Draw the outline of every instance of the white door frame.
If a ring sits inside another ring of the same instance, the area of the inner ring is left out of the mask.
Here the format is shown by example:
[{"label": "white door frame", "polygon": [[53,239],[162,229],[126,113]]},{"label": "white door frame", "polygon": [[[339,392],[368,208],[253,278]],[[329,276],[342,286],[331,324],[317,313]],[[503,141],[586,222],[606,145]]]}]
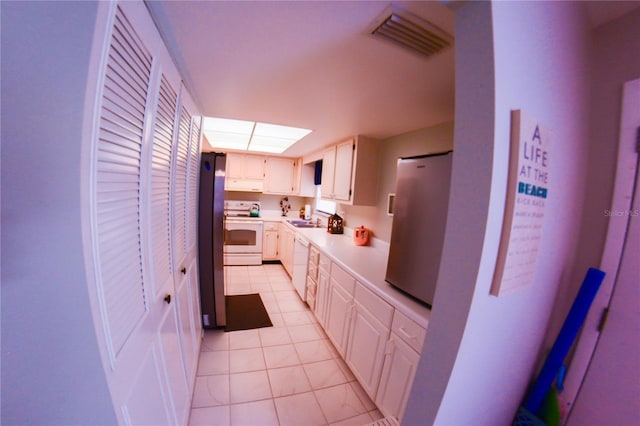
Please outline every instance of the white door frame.
[{"label": "white door frame", "polygon": [[601,333],[599,329],[604,311],[610,306],[623,253],[626,232],[629,225],[638,160],[637,145],[637,132],[640,125],[640,79],[625,82],[622,101],[622,109],[615,180],[610,211],[606,210],[602,213],[607,216],[609,221],[604,248],[599,268],[607,273],[586,319],[567,373],[563,391],[560,395],[562,403],[571,407],[575,401],[586,374]]}]

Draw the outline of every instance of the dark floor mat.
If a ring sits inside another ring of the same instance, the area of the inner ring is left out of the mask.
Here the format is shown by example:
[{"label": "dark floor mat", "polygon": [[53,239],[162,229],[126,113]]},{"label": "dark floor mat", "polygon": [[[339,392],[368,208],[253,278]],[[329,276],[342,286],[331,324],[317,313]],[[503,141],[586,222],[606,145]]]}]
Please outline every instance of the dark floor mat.
[{"label": "dark floor mat", "polygon": [[227,324],[224,331],[245,330],[273,326],[268,314],[261,299],[259,294],[247,294],[243,295],[237,295],[225,296],[226,310],[226,316]]}]

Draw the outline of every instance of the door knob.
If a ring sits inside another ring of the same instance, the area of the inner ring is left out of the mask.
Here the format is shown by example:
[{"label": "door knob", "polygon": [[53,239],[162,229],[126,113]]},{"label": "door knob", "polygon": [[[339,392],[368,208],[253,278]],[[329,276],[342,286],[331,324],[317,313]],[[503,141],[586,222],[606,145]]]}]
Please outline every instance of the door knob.
[{"label": "door knob", "polygon": [[181,270],[182,275],[183,274],[186,274],[186,269],[184,266]]},{"label": "door knob", "polygon": [[164,301],[168,304],[172,303],[171,302],[171,296],[172,295],[168,294],[164,297]]}]

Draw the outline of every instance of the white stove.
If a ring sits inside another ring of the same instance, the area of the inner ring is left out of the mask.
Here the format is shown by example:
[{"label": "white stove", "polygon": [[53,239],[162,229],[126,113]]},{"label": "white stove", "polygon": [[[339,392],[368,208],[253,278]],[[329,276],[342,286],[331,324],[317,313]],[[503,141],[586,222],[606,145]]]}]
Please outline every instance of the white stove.
[{"label": "white stove", "polygon": [[260,219],[261,203],[257,201],[225,200],[224,205],[224,213],[226,217],[243,218]]},{"label": "white stove", "polygon": [[224,252],[224,265],[258,265],[262,264],[262,244],[263,222],[260,216],[260,210],[261,206],[260,202],[233,200],[225,200]]}]

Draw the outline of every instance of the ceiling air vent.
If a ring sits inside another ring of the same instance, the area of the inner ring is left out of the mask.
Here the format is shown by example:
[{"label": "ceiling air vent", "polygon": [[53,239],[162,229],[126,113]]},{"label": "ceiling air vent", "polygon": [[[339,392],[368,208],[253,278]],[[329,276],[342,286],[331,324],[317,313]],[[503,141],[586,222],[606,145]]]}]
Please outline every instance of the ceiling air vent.
[{"label": "ceiling air vent", "polygon": [[426,57],[432,56],[453,43],[453,38],[438,27],[415,16],[392,7],[389,12],[382,17],[382,22],[374,28],[371,34],[386,39]]}]

